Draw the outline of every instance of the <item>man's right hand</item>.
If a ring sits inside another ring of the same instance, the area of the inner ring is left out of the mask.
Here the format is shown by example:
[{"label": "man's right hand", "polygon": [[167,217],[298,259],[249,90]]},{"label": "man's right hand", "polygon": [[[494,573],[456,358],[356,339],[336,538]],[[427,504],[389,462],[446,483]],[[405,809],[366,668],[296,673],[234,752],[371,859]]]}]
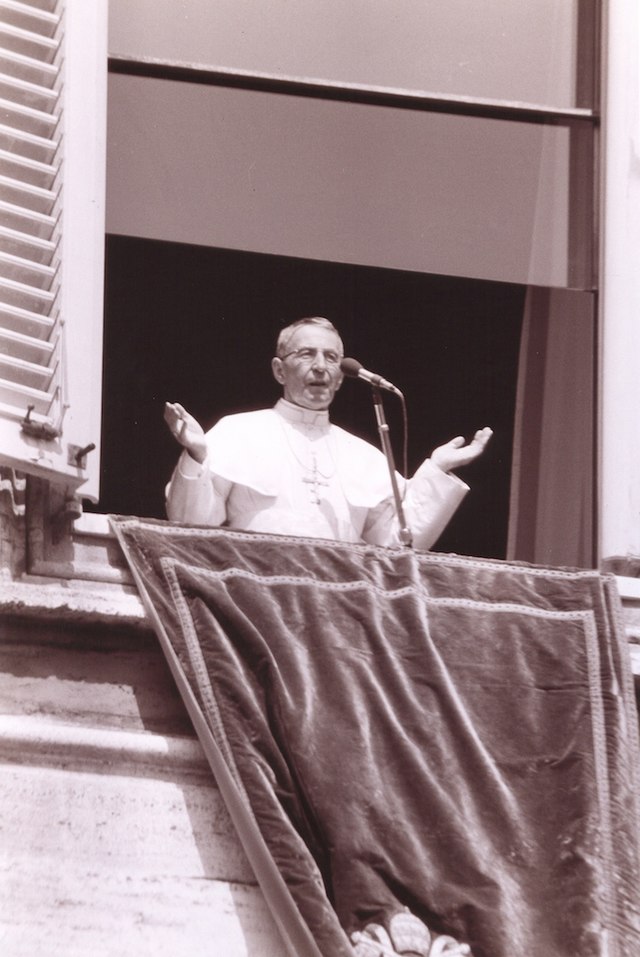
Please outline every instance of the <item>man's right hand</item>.
[{"label": "man's right hand", "polygon": [[164,410],[164,419],[174,437],[188,452],[190,456],[200,463],[204,463],[207,453],[207,448],[204,431],[195,418],[178,403],[172,403],[166,402]]}]

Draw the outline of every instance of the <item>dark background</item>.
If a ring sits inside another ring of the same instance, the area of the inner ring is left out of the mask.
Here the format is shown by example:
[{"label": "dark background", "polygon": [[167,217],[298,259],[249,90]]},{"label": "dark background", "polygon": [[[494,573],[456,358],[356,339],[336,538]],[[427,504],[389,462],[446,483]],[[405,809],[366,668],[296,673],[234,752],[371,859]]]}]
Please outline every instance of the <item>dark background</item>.
[{"label": "dark background", "polygon": [[[505,557],[517,366],[525,290],[524,286],[288,258],[115,236],[107,237],[102,478],[99,511],[164,518],[164,490],[179,452],[162,419],[164,401],[179,401],[208,429],[221,414],[273,405],[280,393],[269,368],[276,337],[281,327],[305,315],[324,315],[336,324],[344,339],[345,353],[394,382],[406,395],[409,417],[409,469],[410,475],[435,446],[460,433],[469,439],[476,429],[489,424],[496,433],[482,458],[458,473],[472,489],[435,549],[488,557]],[[369,386],[359,381],[346,380],[332,407],[332,420],[379,445]],[[402,422],[397,398],[384,396],[398,468],[402,461]]]}]

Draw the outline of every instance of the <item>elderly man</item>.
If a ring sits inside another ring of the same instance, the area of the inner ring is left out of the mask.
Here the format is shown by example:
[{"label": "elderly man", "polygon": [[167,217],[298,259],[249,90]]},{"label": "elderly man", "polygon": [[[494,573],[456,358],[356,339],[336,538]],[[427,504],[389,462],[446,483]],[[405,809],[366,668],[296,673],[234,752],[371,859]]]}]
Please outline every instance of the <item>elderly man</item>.
[{"label": "elderly man", "polygon": [[[264,532],[387,545],[400,544],[399,531],[386,458],[377,448],[330,423],[328,409],[344,378],[340,368],[344,348],[337,330],[326,318],[314,317],[298,320],[281,331],[272,363],[273,376],[283,386],[283,396],[273,408],[223,417],[206,435],[195,419],[179,404],[167,403],[164,416],[171,432],[184,449],[167,488],[167,514],[171,520],[195,524],[230,527]],[[402,481],[405,515],[416,546],[426,550],[434,544],[469,488],[450,471],[479,457],[492,433],[489,428],[480,429],[468,445],[460,436],[435,450],[406,484]]]}]

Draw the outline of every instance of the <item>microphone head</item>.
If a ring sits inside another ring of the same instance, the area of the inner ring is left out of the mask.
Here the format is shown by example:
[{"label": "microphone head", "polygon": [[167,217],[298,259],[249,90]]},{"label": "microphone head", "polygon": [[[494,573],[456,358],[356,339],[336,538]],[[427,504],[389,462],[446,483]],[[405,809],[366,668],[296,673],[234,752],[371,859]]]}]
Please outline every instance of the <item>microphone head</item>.
[{"label": "microphone head", "polygon": [[340,369],[344,375],[352,377],[357,377],[359,372],[363,365],[354,358],[344,357],[340,363]]}]

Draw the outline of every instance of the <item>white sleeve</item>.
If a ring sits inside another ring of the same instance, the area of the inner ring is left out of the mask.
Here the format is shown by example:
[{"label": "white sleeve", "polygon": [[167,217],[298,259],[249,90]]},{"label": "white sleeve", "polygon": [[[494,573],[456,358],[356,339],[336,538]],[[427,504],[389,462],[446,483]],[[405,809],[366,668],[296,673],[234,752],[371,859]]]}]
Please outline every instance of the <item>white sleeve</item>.
[{"label": "white sleeve", "polygon": [[[420,467],[409,482],[403,505],[406,520],[412,534],[413,546],[426,551],[434,545],[469,490],[468,486],[453,474],[444,472],[427,459]],[[393,497],[370,509],[362,535],[367,543],[396,546],[400,544],[399,529]]]},{"label": "white sleeve", "polygon": [[436,542],[469,491],[469,486],[452,473],[445,473],[428,459],[419,468],[410,481],[404,504],[407,522],[412,532],[414,547],[425,550],[431,548]]},{"label": "white sleeve", "polygon": [[180,457],[165,491],[166,497],[166,509],[169,520],[189,524],[216,526],[222,525],[226,520],[226,500],[233,484],[212,473],[207,459],[200,465],[184,450]]}]

